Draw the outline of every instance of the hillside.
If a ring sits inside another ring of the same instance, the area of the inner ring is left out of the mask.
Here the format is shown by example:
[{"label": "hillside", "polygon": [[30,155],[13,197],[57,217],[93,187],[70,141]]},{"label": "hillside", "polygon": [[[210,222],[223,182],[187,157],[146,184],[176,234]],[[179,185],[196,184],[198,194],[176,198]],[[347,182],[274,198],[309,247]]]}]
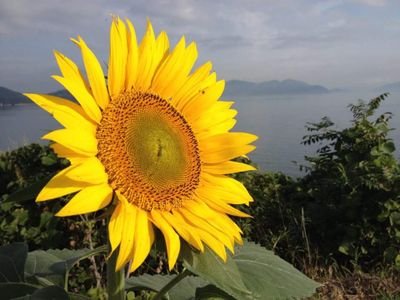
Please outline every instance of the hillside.
[{"label": "hillside", "polygon": [[318,85],[311,85],[304,82],[295,80],[288,79],[282,81],[274,80],[261,82],[259,83],[246,81],[236,80],[231,80],[227,82],[225,93],[225,96],[239,96],[244,95],[248,96],[265,95],[273,95],[296,94],[317,94],[328,93],[331,91],[325,87]]},{"label": "hillside", "polygon": [[30,102],[27,97],[18,92],[8,89],[4,87],[0,87],[0,106],[8,105],[12,105],[24,103],[30,103]]},{"label": "hillside", "polygon": [[51,95],[75,101],[74,97],[66,90],[64,89],[60,90],[53,92],[47,94]]},{"label": "hillside", "polygon": [[396,92],[400,92],[400,82],[393,82],[395,83],[391,83],[383,85],[377,88],[380,92],[390,92],[388,93]]}]

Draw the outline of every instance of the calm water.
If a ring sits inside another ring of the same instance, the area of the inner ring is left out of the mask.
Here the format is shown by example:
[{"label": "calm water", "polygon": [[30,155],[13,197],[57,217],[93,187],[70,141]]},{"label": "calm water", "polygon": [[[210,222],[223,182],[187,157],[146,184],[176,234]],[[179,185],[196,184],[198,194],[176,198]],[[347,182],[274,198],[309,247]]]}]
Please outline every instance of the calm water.
[{"label": "calm water", "polygon": [[[237,99],[234,107],[239,110],[238,119],[236,130],[252,132],[258,135],[259,139],[256,143],[258,149],[249,156],[264,170],[281,171],[290,175],[300,175],[298,168],[294,162],[304,163],[304,155],[314,153],[316,147],[304,146],[300,144],[302,136],[306,134],[305,126],[306,122],[318,122],[322,116],[330,116],[340,129],[348,125],[351,118],[351,114],[346,107],[350,103],[354,103],[360,98],[367,100],[377,95],[375,93],[365,94],[336,93],[324,95],[280,96],[257,97],[241,98]],[[42,135],[51,130],[60,127],[47,113],[33,105],[25,105],[0,110],[0,151],[7,151],[32,142],[39,142]],[[391,127],[400,129],[400,95],[392,94],[381,106],[381,112],[390,111],[394,113],[394,117],[391,123]],[[394,130],[391,135],[396,141],[400,141],[400,130]]]}]

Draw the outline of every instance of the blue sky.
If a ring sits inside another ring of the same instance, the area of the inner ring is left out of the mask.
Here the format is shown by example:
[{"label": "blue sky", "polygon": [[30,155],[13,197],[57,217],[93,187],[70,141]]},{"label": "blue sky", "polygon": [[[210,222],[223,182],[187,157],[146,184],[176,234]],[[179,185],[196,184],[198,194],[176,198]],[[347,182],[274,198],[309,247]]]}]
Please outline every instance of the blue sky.
[{"label": "blue sky", "polygon": [[212,61],[219,78],[258,81],[291,78],[324,85],[331,88],[360,88],[373,87],[400,80],[400,0],[329,0],[325,1],[311,0],[197,0],[67,0],[0,0],[0,86],[4,86],[23,92],[46,92],[56,90],[60,88],[49,76],[58,73],[52,52],[55,48],[80,63],[79,50],[68,39],[81,35],[105,64],[108,58],[108,32],[112,14],[127,17],[132,20],[140,37],[143,33],[147,17],[151,19],[156,32],[166,30],[174,45],[183,33],[189,41],[196,40],[199,51],[199,62]]}]

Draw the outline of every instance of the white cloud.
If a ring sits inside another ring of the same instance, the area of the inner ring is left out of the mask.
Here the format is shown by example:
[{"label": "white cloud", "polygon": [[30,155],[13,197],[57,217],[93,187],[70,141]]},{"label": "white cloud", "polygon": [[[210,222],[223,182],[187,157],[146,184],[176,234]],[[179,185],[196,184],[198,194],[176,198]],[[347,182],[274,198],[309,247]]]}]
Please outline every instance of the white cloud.
[{"label": "white cloud", "polygon": [[[364,72],[364,77],[358,76],[371,56],[378,57],[386,49],[385,58],[389,61],[396,61],[397,51],[400,47],[397,37],[400,27],[395,13],[400,7],[400,1],[368,0],[219,0],[134,0],[130,1],[122,0],[39,0],[0,0],[0,54],[2,67],[0,71],[1,85],[32,87],[36,84],[45,91],[49,89],[38,78],[24,71],[25,65],[33,69],[34,73],[53,72],[51,68],[55,65],[51,55],[52,49],[57,49],[79,62],[79,52],[67,39],[80,34],[103,62],[108,56],[108,31],[112,13],[133,20],[139,38],[143,34],[148,16],[152,21],[156,32],[167,30],[172,47],[183,33],[188,41],[196,40],[199,50],[199,63],[211,59],[220,77],[256,80],[295,78],[330,85],[340,86],[340,80],[348,85],[348,78],[344,79],[342,72],[358,74],[349,81],[367,82],[378,76],[371,61],[371,73]],[[361,13],[355,12],[355,4],[381,7],[381,9],[363,9]],[[393,65],[387,74],[400,73],[399,65]],[[26,60],[20,64],[21,56]],[[351,61],[351,68],[346,68]]]},{"label": "white cloud", "polygon": [[87,27],[95,20],[107,16],[105,6],[99,5],[99,1],[89,1],[69,0],[68,2],[59,0],[46,0],[36,1],[24,0],[12,1],[2,0],[0,3],[0,34],[5,36],[26,35],[33,31],[48,32],[67,32],[72,27]]},{"label": "white cloud", "polygon": [[353,0],[353,1],[363,4],[371,6],[383,6],[387,4],[386,1],[387,0]]}]

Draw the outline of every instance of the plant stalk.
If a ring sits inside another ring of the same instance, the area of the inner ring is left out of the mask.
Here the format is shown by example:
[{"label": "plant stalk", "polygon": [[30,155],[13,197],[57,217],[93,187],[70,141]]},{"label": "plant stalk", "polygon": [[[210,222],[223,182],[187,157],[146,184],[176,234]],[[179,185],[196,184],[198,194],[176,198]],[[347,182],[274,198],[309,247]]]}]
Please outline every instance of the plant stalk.
[{"label": "plant stalk", "polygon": [[115,271],[116,264],[118,255],[119,249],[116,249],[112,254],[107,261],[107,291],[109,300],[125,300],[125,283],[124,268],[118,271]]},{"label": "plant stalk", "polygon": [[166,285],[156,294],[152,300],[161,300],[163,296],[179,282],[187,276],[191,274],[191,273],[189,270],[185,269],[179,274]]}]

